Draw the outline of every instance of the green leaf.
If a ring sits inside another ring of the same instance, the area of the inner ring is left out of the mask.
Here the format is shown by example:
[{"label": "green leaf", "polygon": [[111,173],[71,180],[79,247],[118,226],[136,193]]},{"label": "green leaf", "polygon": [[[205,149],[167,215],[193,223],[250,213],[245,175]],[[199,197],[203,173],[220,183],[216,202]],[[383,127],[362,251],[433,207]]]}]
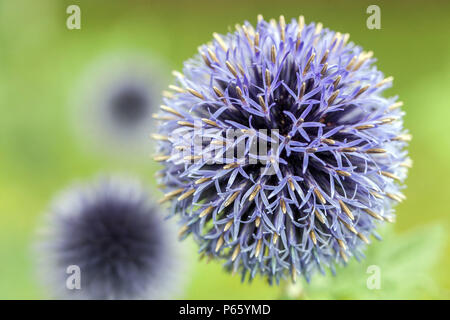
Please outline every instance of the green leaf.
[{"label": "green leaf", "polygon": [[[435,297],[439,296],[438,287],[432,276],[433,268],[441,257],[445,243],[445,233],[443,227],[436,225],[419,229],[405,234],[397,235],[391,229],[385,230],[383,241],[372,243],[366,252],[367,258],[360,262],[352,261],[345,267],[337,267],[337,274],[334,278],[329,272],[326,276],[315,275],[309,285],[305,282],[301,283],[301,294],[298,293],[299,288],[290,287],[287,291],[287,296],[292,298],[293,293],[297,298],[316,299],[417,299]],[[373,274],[367,270],[369,266],[378,266],[380,273],[380,288],[370,290],[367,285],[367,281]]]}]

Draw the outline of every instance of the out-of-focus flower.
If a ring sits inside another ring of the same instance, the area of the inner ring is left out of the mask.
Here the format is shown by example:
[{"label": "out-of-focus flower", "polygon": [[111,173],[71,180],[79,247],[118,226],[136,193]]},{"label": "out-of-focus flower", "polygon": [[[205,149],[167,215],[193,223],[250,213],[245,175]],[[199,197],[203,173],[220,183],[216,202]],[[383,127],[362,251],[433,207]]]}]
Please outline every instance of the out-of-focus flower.
[{"label": "out-of-focus flower", "polygon": [[161,111],[156,117],[161,120],[155,139],[159,140],[159,153],[155,158],[165,166],[158,175],[166,193],[162,201],[171,203],[173,213],[179,215],[183,223],[181,237],[192,234],[199,244],[201,253],[224,259],[226,268],[251,279],[260,272],[272,283],[289,274],[295,280],[299,274],[309,279],[314,270],[334,269],[336,263],[346,263],[350,257],[362,258],[362,250],[372,234],[377,238],[376,224],[394,220],[393,204],[403,201],[401,182],[405,179],[410,162],[404,149],[411,136],[403,129],[401,104],[396,97],[386,99],[381,93],[391,85],[392,77],[385,77],[373,64],[372,52],[368,52],[348,41],[350,36],[324,28],[320,23],[305,24],[303,17],[286,24],[284,17],[266,22],[260,15],[256,28],[247,22],[243,26],[237,25],[235,32],[224,35],[215,34],[212,42],[200,47],[198,55],[186,62],[182,73],[176,74],[176,83],[166,95]]},{"label": "out-of-focus flower", "polygon": [[161,102],[159,93],[165,81],[160,72],[160,67],[156,67],[141,56],[118,55],[105,58],[94,64],[83,77],[79,88],[76,92],[74,102],[77,112],[75,119],[79,128],[84,132],[84,138],[119,154],[126,150],[135,152],[145,149],[147,152],[149,129],[153,123],[152,114]]},{"label": "out-of-focus flower", "polygon": [[[149,202],[148,193],[137,181],[115,177],[101,179],[91,186],[77,186],[68,190],[57,198],[49,213],[37,248],[39,267],[39,273],[51,296],[66,299],[163,299],[173,297],[181,287],[186,270],[182,270],[185,263],[172,228],[162,217],[158,209]],[[79,275],[73,274],[75,268],[79,269]],[[78,280],[70,278],[79,276]],[[75,286],[77,280],[80,287]]]}]

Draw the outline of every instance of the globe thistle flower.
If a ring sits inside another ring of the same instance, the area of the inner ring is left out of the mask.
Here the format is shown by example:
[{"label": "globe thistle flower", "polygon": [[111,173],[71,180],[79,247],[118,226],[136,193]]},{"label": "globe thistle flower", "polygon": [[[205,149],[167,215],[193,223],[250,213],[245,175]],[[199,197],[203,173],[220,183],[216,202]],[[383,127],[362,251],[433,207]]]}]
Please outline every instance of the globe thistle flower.
[{"label": "globe thistle flower", "polygon": [[[37,248],[40,275],[51,296],[58,298],[71,299],[162,299],[173,297],[182,285],[181,268],[184,264],[172,227],[165,222],[155,207],[149,201],[146,190],[136,181],[116,177],[102,179],[91,186],[77,186],[66,191],[56,200],[50,211]],[[74,267],[79,268],[79,288],[66,285]]]},{"label": "globe thistle flower", "polygon": [[161,101],[159,93],[165,81],[158,69],[142,57],[133,55],[118,55],[101,59],[94,64],[82,78],[80,86],[76,93],[75,105],[77,114],[76,119],[76,124],[87,138],[85,140],[94,142],[108,150],[122,152],[123,150],[137,152],[145,148],[148,144],[149,127],[153,125],[152,114]]},{"label": "globe thistle flower", "polygon": [[295,280],[299,274],[309,280],[314,271],[329,268],[334,272],[335,264],[346,264],[350,257],[360,258],[370,235],[377,237],[376,228],[379,223],[394,220],[393,204],[404,199],[401,190],[410,162],[404,149],[410,136],[403,128],[401,104],[396,97],[386,98],[381,94],[392,84],[392,77],[385,78],[382,72],[376,69],[371,53],[348,41],[350,36],[324,28],[320,23],[305,24],[303,16],[286,24],[284,17],[267,22],[259,15],[256,27],[247,22],[236,26],[236,31],[225,35],[213,34],[215,40],[199,48],[199,54],[185,63],[182,74],[176,74],[176,85],[170,86],[172,93],[166,97],[157,118],[161,120],[158,132],[152,136],[159,141],[157,160],[163,164],[159,179],[166,193],[162,201],[171,203],[172,212],[180,217],[183,224],[180,234],[183,239],[191,233],[199,244],[201,254],[225,260],[225,269],[241,273],[243,280],[261,273],[271,283],[287,276]]}]

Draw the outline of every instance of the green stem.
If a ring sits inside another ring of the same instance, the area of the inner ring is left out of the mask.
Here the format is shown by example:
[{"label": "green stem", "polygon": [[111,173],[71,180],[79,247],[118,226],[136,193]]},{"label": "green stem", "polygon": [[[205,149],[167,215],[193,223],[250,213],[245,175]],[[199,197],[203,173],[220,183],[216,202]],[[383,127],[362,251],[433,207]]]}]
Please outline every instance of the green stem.
[{"label": "green stem", "polygon": [[281,286],[281,299],[286,300],[302,300],[306,299],[306,294],[301,280],[297,280],[297,282],[293,283],[289,281],[285,281]]}]

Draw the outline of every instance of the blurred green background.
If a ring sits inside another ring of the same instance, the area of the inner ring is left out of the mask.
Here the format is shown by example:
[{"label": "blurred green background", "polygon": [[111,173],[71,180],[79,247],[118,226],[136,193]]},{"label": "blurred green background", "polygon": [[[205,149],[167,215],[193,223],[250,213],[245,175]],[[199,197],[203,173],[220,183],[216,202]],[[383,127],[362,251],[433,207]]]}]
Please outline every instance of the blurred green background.
[{"label": "blurred green background", "polygon": [[[247,20],[254,23],[259,12],[267,18],[276,18],[282,13],[288,20],[302,14],[307,22],[319,21],[330,29],[350,33],[352,41],[375,53],[378,68],[395,78],[394,87],[387,92],[392,95],[398,94],[405,103],[405,125],[414,136],[409,149],[414,165],[408,178],[405,193],[408,199],[397,207],[397,223],[381,233],[387,235],[383,242],[375,242],[367,252],[368,259],[360,263],[352,262],[347,269],[338,268],[338,276],[315,277],[310,285],[302,283],[303,288],[270,287],[258,277],[252,284],[241,284],[239,277],[232,277],[222,271],[220,263],[197,261],[195,247],[191,243],[192,263],[188,283],[181,298],[236,299],[313,298],[323,299],[404,298],[450,298],[450,239],[447,235],[450,210],[448,205],[450,169],[450,133],[448,120],[450,115],[450,4],[446,1],[272,1],[207,1],[203,0],[175,1],[130,1],[0,0],[0,299],[33,299],[46,298],[35,279],[30,247],[40,218],[54,194],[75,180],[92,178],[99,172],[128,172],[140,177],[156,190],[153,174],[159,168],[150,158],[138,161],[103,155],[84,148],[70,121],[70,98],[80,78],[90,64],[111,52],[126,50],[157,58],[171,69],[181,70],[183,61],[193,55],[199,45],[210,40],[212,32],[225,33],[229,27]],[[366,29],[366,6],[377,3],[381,9],[381,30]],[[72,3],[81,7],[81,30],[67,30],[66,25],[66,9]],[[381,290],[366,289],[367,267],[372,264],[380,265],[382,272]]]}]

